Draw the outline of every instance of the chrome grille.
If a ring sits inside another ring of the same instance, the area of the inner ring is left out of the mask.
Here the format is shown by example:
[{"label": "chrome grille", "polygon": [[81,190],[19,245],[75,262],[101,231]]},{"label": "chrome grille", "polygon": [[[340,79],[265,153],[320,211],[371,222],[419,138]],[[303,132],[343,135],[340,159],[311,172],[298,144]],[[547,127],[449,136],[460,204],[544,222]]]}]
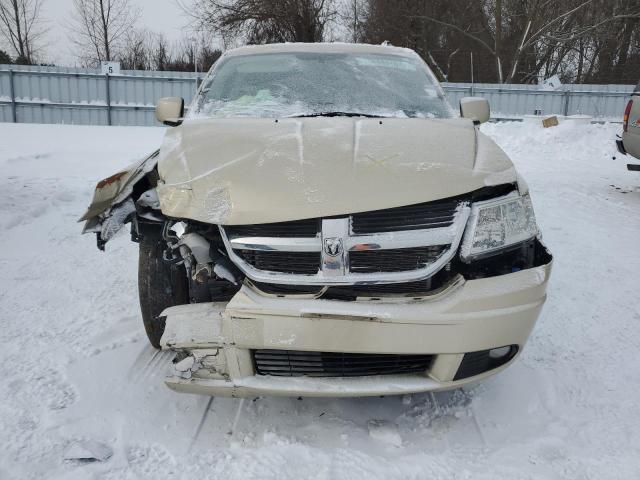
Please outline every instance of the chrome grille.
[{"label": "chrome grille", "polygon": [[469,200],[460,198],[337,217],[265,224],[220,227],[222,237],[230,257],[253,282],[293,285],[325,285],[329,286],[387,284],[426,280],[443,268],[453,257],[457,249],[469,215]]},{"label": "chrome grille", "polygon": [[282,273],[312,275],[318,272],[320,261],[320,252],[297,252],[275,251],[243,250],[238,254],[247,262],[257,269]]},{"label": "chrome grille", "polygon": [[432,355],[363,354],[351,353],[316,352],[281,350],[254,350],[253,355],[256,372],[260,375],[285,376],[336,377],[384,375],[416,373],[426,373],[430,367],[433,359]]},{"label": "chrome grille", "polygon": [[291,237],[295,238],[304,237],[314,237],[320,233],[321,219],[308,219],[295,221],[272,223],[263,224],[243,225],[226,227],[227,234],[238,237]]},{"label": "chrome grille", "polygon": [[393,272],[408,271],[420,269],[436,261],[448,247],[440,244],[435,246],[380,250],[356,251],[349,253],[349,259],[350,271],[362,273]]},{"label": "chrome grille", "polygon": [[460,200],[455,198],[445,200],[389,209],[360,213],[352,215],[351,227],[354,234],[368,234],[382,232],[388,232],[427,229],[452,226]]}]

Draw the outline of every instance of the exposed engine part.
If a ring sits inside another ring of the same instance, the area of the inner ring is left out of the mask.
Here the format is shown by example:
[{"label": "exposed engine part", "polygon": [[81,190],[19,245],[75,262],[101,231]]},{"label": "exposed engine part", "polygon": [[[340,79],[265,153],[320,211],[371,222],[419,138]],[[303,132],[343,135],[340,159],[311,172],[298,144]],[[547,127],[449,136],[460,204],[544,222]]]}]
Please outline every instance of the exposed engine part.
[{"label": "exposed engine part", "polygon": [[190,259],[190,252],[186,252],[184,256],[180,253],[180,239],[186,230],[183,222],[178,222],[165,220],[161,235],[166,244],[167,248],[165,249],[163,257],[165,261],[173,263],[182,263],[186,259],[187,263],[185,265],[188,267],[193,263]]},{"label": "exposed engine part", "polygon": [[227,258],[211,246],[210,242],[200,234],[192,232],[181,235],[177,243],[181,257],[185,264],[193,279],[200,283],[205,283],[209,277],[215,276],[228,281],[235,285],[239,284],[238,278],[235,272],[237,269]]},{"label": "exposed engine part", "polygon": [[221,250],[222,243],[221,239],[216,240],[217,228],[207,229],[207,226],[187,221],[165,220],[164,224],[156,223],[137,222],[137,226],[142,228],[133,234],[134,239],[146,235],[145,230],[153,232],[163,240],[164,248],[162,257],[166,262],[184,266],[189,287],[189,297],[190,303],[199,303],[215,301],[227,301],[237,292],[241,285],[244,276],[227,258]]},{"label": "exposed engine part", "polygon": [[179,242],[179,236],[173,229],[176,223],[171,221],[165,221],[162,232],[162,236],[164,240],[171,244]]},{"label": "exposed engine part", "polygon": [[209,254],[210,246],[209,242],[203,237],[196,233],[188,233],[181,236],[177,244],[180,254],[184,261],[188,272],[190,272],[193,279],[200,283],[205,283],[212,274],[213,270],[212,266],[213,262]]},{"label": "exposed engine part", "polygon": [[205,265],[211,263],[212,260],[209,254],[210,246],[208,241],[198,233],[186,233],[179,238],[178,244],[181,248],[181,253],[191,253],[195,259],[197,265]]},{"label": "exposed engine part", "polygon": [[224,279],[230,282],[235,285],[239,285],[238,274],[237,276],[238,269],[226,256],[220,255],[216,261],[214,268],[214,272],[217,277]]}]

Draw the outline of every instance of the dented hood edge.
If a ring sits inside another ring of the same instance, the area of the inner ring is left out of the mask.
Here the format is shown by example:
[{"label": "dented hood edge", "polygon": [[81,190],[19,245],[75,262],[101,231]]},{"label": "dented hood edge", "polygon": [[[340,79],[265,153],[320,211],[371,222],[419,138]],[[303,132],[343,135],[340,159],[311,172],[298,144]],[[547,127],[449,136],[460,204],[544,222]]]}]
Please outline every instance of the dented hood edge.
[{"label": "dented hood edge", "polygon": [[202,119],[185,122],[182,126],[167,131],[158,161],[158,171],[161,181],[157,190],[163,214],[177,218],[188,218],[206,223],[232,225],[280,222],[378,210],[431,201],[463,194],[488,186],[517,182],[516,173],[510,160],[498,146],[465,119],[377,119],[316,117],[312,118],[255,119]]}]

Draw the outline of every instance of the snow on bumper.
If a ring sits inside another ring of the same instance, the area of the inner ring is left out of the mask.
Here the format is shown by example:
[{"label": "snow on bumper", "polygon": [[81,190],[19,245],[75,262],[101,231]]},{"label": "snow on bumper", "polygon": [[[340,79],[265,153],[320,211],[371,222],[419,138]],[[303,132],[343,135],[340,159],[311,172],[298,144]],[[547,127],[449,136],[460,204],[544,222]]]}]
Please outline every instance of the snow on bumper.
[{"label": "snow on bumper", "polygon": [[[462,380],[453,381],[465,353],[517,344],[520,352],[536,321],[545,299],[551,264],[506,275],[470,281],[461,280],[438,294],[421,300],[365,301],[350,302],[297,298],[280,298],[263,296],[244,286],[229,303],[196,304],[172,307],[164,311],[166,330],[161,342],[163,347],[177,351],[175,374],[166,380],[168,386],[177,391],[224,396],[278,395],[291,396],[352,396],[385,395],[448,389],[491,375],[513,362],[513,358],[503,366]],[[434,354],[434,360],[428,370],[421,374],[331,378],[257,376],[251,353],[255,349],[384,354]]]}]

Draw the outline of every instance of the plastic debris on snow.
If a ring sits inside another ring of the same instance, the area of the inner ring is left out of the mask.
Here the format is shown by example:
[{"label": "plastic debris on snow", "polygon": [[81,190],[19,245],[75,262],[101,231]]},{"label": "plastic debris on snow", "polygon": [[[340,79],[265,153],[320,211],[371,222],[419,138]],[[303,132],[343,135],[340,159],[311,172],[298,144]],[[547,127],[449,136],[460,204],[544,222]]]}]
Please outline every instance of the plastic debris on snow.
[{"label": "plastic debris on snow", "polygon": [[98,461],[102,462],[107,460],[113,456],[113,450],[108,445],[92,440],[78,440],[70,442],[64,453],[64,460],[73,460]]}]

